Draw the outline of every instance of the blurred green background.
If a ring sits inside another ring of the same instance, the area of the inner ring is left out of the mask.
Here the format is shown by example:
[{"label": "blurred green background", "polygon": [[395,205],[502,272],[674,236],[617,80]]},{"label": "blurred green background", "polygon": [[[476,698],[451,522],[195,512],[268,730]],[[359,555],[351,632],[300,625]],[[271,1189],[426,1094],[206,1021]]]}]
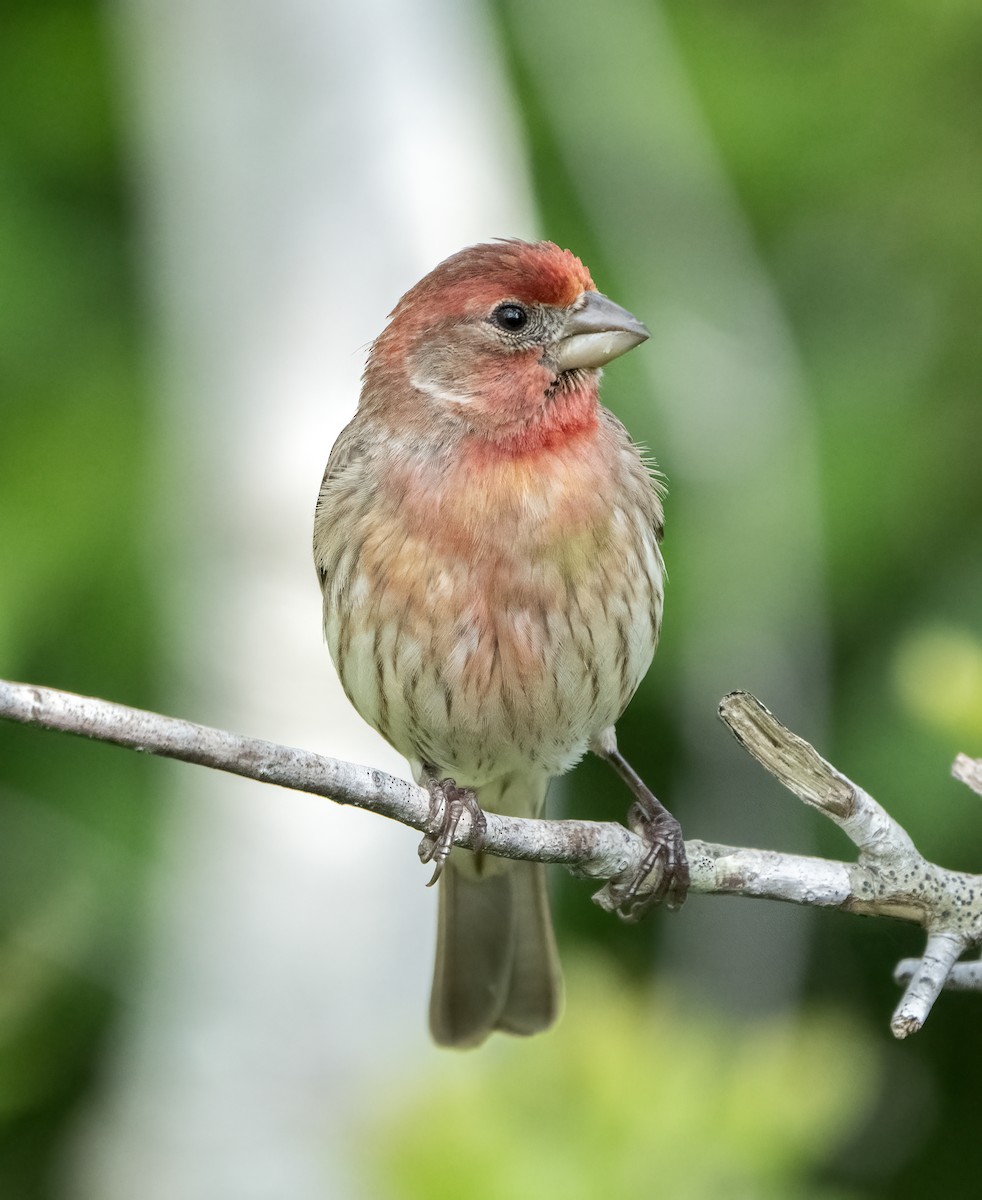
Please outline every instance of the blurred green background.
[{"label": "blurred green background", "polygon": [[[821,550],[812,556],[821,639],[815,686],[828,717],[799,731],[889,807],[928,856],[951,867],[980,870],[978,800],[946,778],[954,753],[982,754],[982,8],[977,3],[670,0],[659,8],[794,349],[813,437]],[[978,1142],[974,1063],[982,1027],[978,997],[945,996],[922,1035],[893,1045],[886,1026],[897,997],[890,973],[919,937],[903,928],[826,913],[799,926],[808,935],[799,1003],[778,1013],[741,1014],[722,995],[684,1004],[685,979],[649,988],[650,962],[669,959],[665,921],[622,930],[589,906],[583,886],[559,883],[564,956],[581,997],[558,1034],[450,1061],[391,1095],[365,1145],[384,1133],[386,1152],[374,1165],[380,1196],[461,1195],[457,1179],[473,1169],[471,1196],[646,1194],[658,1178],[670,1196],[962,1196],[978,1170],[966,1150]],[[148,473],[155,472],[150,337],[111,35],[102,7],[88,0],[9,0],[0,54],[0,673],[152,708],[164,702]],[[60,1153],[91,1093],[120,1004],[120,981],[141,952],[141,897],[160,819],[158,764],[105,748],[0,725],[0,1196],[28,1200],[61,1196]],[[624,233],[673,270],[641,192],[635,224],[611,229],[594,197],[614,162],[624,179],[657,177],[658,164],[633,137],[632,112],[648,81],[603,51],[603,22],[588,5],[539,10],[507,1],[486,6],[525,136],[544,233],[579,252],[615,299],[638,294]],[[637,363],[609,378],[607,396],[669,473],[670,617],[657,680],[633,705],[622,741],[669,802],[693,752],[685,712],[672,702],[685,665],[671,638],[691,639],[700,603],[698,572],[678,531],[713,516],[698,504],[714,485],[674,469]],[[583,152],[587,108],[623,114],[604,126],[606,160]],[[571,778],[570,805],[583,812],[605,779],[589,764]],[[821,853],[847,854],[838,838],[803,818]],[[641,23],[656,11],[634,3],[624,8]],[[487,1144],[516,1146],[505,1163]],[[749,576],[749,595],[776,584]]]}]

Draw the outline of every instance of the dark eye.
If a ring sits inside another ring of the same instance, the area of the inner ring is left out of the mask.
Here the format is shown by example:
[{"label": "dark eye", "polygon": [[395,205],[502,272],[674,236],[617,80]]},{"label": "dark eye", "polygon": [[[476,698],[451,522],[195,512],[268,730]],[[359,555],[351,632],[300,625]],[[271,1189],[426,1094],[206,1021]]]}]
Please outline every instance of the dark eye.
[{"label": "dark eye", "polygon": [[528,313],[522,306],[512,303],[506,303],[498,306],[492,313],[492,321],[502,329],[509,332],[516,332],[525,327],[529,319]]}]

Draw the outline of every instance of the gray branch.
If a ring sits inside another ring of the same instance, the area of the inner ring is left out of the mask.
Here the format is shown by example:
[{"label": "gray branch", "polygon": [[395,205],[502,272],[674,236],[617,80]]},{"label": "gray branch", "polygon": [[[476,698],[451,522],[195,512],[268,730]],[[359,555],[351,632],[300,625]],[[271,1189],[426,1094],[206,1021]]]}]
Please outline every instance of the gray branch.
[{"label": "gray branch", "polygon": [[[907,987],[890,1026],[899,1039],[921,1028],[942,988],[982,991],[982,963],[957,961],[967,950],[982,947],[982,876],[953,872],[928,862],[918,853],[909,835],[871,796],[825,761],[812,746],[788,730],[751,695],[736,691],[722,700],[719,714],[744,748],[794,794],[838,825],[859,849],[854,863],[690,840],[687,844],[694,893],[736,895],[838,909],[870,916],[887,916],[921,924],[928,936],[923,957],[900,963],[895,978]],[[369,810],[424,832],[429,822],[429,798],[425,789],[377,770],[150,712],[51,689],[0,680],[0,717],[225,771]],[[607,910],[616,910],[622,891],[640,867],[646,848],[637,834],[615,822],[517,819],[488,812],[484,851],[501,857],[564,864],[577,875],[607,882],[594,899]],[[982,795],[982,761],[959,756],[952,773]],[[455,844],[470,846],[472,833],[466,812],[455,835]],[[656,890],[656,873],[642,887],[641,896]]]}]

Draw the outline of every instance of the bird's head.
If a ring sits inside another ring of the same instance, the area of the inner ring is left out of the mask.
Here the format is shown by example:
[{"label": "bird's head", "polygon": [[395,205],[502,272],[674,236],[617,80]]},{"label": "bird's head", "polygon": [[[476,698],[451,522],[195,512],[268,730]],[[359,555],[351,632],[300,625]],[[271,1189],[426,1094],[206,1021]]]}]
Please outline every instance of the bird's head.
[{"label": "bird's head", "polygon": [[595,405],[598,368],[644,341],[650,333],[640,321],[596,290],[589,273],[577,257],[549,242],[502,241],[472,246],[446,259],[402,297],[373,347],[362,402],[378,410],[398,404],[401,419],[412,419],[414,408],[424,422],[437,413],[441,427],[453,422],[484,435],[544,418],[553,403],[577,392]]}]

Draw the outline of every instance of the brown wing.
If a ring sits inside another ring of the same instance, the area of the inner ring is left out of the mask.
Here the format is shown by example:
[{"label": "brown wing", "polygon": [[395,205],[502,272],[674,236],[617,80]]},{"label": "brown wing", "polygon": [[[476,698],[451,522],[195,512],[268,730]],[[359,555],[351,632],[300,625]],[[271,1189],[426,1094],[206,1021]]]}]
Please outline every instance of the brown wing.
[{"label": "brown wing", "polygon": [[336,562],[338,550],[345,546],[344,528],[351,515],[352,505],[356,503],[357,491],[367,456],[367,448],[356,418],[342,431],[331,450],[319,492],[315,511],[313,537],[314,561],[322,587],[331,573],[331,563]]}]

